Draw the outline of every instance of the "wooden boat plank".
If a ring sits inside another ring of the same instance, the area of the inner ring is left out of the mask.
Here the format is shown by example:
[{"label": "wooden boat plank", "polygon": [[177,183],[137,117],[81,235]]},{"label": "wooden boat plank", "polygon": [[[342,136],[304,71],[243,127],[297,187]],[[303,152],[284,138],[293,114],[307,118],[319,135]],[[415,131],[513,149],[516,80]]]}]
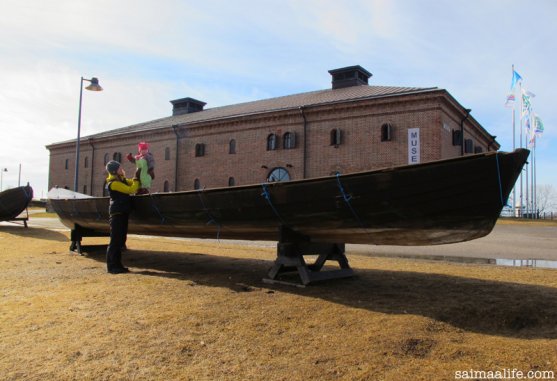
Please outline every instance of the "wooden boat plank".
[{"label": "wooden boat plank", "polygon": [[[529,153],[525,148],[509,153],[493,152],[434,162],[344,175],[277,183],[271,183],[196,191],[151,194],[134,197],[135,210],[130,217],[130,233],[157,235],[233,239],[278,240],[279,227],[285,226],[316,241],[400,245],[425,245],[458,242],[478,238],[487,234],[491,231]],[[108,197],[82,199],[52,199],[51,203],[63,222],[71,228],[77,225],[101,232],[108,232]]]}]

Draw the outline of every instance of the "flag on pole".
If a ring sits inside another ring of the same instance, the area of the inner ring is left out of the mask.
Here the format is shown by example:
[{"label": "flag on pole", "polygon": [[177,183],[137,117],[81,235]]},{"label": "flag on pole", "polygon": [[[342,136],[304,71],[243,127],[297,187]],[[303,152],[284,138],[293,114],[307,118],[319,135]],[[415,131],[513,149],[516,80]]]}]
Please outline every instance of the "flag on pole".
[{"label": "flag on pole", "polygon": [[541,136],[543,134],[544,130],[544,126],[542,120],[536,114],[534,121],[534,131],[535,135]]},{"label": "flag on pole", "polygon": [[512,93],[507,96],[505,104],[505,107],[510,108],[514,107],[515,101],[515,97],[514,93]]},{"label": "flag on pole", "polygon": [[531,125],[530,123],[530,119],[531,119],[529,115],[525,120],[525,124],[524,126],[526,130],[526,133],[529,134],[530,134]]},{"label": "flag on pole", "polygon": [[522,79],[522,78],[513,68],[513,75],[511,83],[511,90],[513,90],[517,82],[521,81]]},{"label": "flag on pole", "polygon": [[521,117],[524,119],[527,115],[529,116],[531,112],[531,108],[532,108],[530,100],[530,96],[526,94],[528,92],[527,91],[523,89],[522,92],[522,112]]}]

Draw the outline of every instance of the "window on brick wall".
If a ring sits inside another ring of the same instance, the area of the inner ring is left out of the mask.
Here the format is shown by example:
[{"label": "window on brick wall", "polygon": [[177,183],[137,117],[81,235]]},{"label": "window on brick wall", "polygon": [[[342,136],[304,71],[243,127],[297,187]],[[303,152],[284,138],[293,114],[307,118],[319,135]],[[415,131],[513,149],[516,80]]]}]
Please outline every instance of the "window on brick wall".
[{"label": "window on brick wall", "polygon": [[122,156],[120,152],[115,152],[113,155],[113,160],[117,161],[121,163]]},{"label": "window on brick wall", "polygon": [[276,150],[278,147],[278,138],[276,134],[269,134],[267,138],[267,150]]},{"label": "window on brick wall", "polygon": [[290,175],[287,169],[282,167],[276,167],[271,170],[268,176],[267,181],[272,182],[277,182],[290,181]]},{"label": "window on brick wall", "polygon": [[391,141],[392,139],[393,128],[391,124],[389,123],[384,123],[381,127],[381,140],[382,142],[387,141]]},{"label": "window on brick wall", "polygon": [[110,156],[107,152],[104,156],[103,163],[104,161],[104,165],[105,165],[109,162],[110,158]]},{"label": "window on brick wall", "polygon": [[109,192],[107,188],[106,183],[104,183],[102,187],[102,193],[103,197],[105,197],[109,195]]},{"label": "window on brick wall", "polygon": [[88,168],[89,166],[89,160],[87,156],[84,159],[84,168]]},{"label": "window on brick wall", "polygon": [[87,185],[84,185],[83,188],[83,194],[87,194]]},{"label": "window on brick wall", "polygon": [[231,139],[229,142],[229,154],[235,154],[236,152],[236,141],[235,139]]},{"label": "window on brick wall", "polygon": [[474,147],[472,139],[465,139],[464,152],[467,153],[473,153],[474,149]]},{"label": "window on brick wall", "polygon": [[205,144],[201,143],[197,143],[195,147],[195,155],[196,157],[200,157],[205,155]]},{"label": "window on brick wall", "polygon": [[170,148],[166,147],[165,150],[165,160],[170,160]]},{"label": "window on brick wall", "polygon": [[236,184],[235,185],[235,181],[234,177],[229,177],[228,182],[228,186],[235,186]]},{"label": "window on brick wall", "polygon": [[170,191],[169,182],[170,181],[166,180],[164,181],[163,190],[164,192],[168,192]]},{"label": "window on brick wall", "polygon": [[459,130],[452,130],[452,145],[455,146],[459,146],[462,144],[462,140],[461,131]]},{"label": "window on brick wall", "polygon": [[291,149],[295,148],[296,144],[296,138],[295,133],[291,132],[288,132],[284,134],[283,139],[283,145],[284,149]]},{"label": "window on brick wall", "polygon": [[483,148],[479,146],[475,146],[477,147],[474,147],[474,153],[481,153],[483,152]]},{"label": "window on brick wall", "polygon": [[330,131],[330,145],[333,146],[338,147],[342,142],[342,132],[339,128],[335,128]]},{"label": "window on brick wall", "polygon": [[195,190],[199,190],[201,187],[199,179],[196,178],[194,181],[194,188]]},{"label": "window on brick wall", "polygon": [[66,159],[65,162],[65,169],[68,170],[69,166],[69,159]]}]

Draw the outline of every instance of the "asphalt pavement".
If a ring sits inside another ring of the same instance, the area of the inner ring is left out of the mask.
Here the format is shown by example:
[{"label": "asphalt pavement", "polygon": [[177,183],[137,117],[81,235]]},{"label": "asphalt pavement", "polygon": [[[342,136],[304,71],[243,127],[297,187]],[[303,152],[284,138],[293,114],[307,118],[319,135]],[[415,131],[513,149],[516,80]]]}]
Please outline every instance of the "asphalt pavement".
[{"label": "asphalt pavement", "polygon": [[[348,244],[346,248],[347,254],[354,254],[376,256],[389,256],[412,257],[417,256],[426,258],[430,257],[506,259],[529,260],[535,259],[540,260],[557,261],[557,226],[545,226],[529,224],[497,224],[492,232],[487,236],[471,241],[453,244],[433,246],[385,246]],[[33,218],[31,214],[28,224],[32,227],[61,231],[69,231],[57,218]],[[259,241],[235,241],[221,240],[222,243],[264,247],[275,247],[277,242]],[[1,222],[0,226],[8,224],[14,225],[9,222]],[[202,240],[216,242],[218,240]],[[15,223],[23,225],[22,221]]]}]

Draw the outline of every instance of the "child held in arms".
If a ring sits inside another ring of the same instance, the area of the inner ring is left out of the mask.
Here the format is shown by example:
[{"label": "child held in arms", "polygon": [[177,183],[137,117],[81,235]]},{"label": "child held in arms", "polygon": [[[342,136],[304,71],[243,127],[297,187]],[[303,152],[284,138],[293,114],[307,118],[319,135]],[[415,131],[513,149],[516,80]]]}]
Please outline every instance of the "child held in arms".
[{"label": "child held in arms", "polygon": [[126,157],[130,162],[134,163],[139,171],[140,169],[140,174],[139,178],[141,185],[140,189],[136,193],[137,195],[146,194],[150,193],[149,189],[150,189],[152,181],[155,177],[154,170],[155,165],[155,161],[153,156],[151,152],[149,152],[149,145],[145,142],[140,142],[138,145],[138,154],[134,156],[130,152]]}]

